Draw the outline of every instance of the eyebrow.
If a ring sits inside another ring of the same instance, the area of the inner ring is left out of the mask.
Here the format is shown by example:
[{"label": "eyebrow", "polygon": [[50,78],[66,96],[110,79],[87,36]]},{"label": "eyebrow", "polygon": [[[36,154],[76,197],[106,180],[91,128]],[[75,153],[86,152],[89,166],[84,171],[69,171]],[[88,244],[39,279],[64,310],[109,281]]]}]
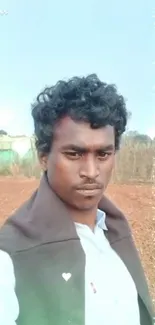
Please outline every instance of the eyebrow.
[{"label": "eyebrow", "polygon": [[[68,144],[70,145],[64,145],[62,148],[62,150],[69,150],[76,151],[84,153],[89,152],[89,149],[86,148],[78,145]],[[103,151],[110,151],[114,150],[114,145],[112,144],[108,144],[110,145],[100,146],[98,149],[94,150],[98,152]]]}]

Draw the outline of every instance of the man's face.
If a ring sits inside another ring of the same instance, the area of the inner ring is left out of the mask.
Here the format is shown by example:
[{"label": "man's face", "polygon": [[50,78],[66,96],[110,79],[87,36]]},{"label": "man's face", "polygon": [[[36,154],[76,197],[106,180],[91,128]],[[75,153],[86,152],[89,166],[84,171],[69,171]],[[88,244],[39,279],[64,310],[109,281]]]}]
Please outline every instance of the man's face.
[{"label": "man's face", "polygon": [[46,157],[44,166],[47,170],[48,180],[51,187],[58,196],[66,203],[70,206],[79,210],[89,210],[97,206],[110,179],[115,159],[115,142],[114,129],[112,126],[108,126],[97,129],[92,129],[88,123],[78,122],[74,122],[71,118],[67,117],[61,120],[55,129],[53,142],[50,154]]}]

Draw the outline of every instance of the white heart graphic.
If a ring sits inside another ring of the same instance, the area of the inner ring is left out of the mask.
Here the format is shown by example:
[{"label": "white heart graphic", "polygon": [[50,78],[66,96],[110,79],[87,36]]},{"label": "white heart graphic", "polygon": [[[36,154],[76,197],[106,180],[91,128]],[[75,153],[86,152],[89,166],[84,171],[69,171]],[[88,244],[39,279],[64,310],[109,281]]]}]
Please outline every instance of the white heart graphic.
[{"label": "white heart graphic", "polygon": [[71,278],[71,273],[62,273],[62,276],[66,282],[67,281]]}]

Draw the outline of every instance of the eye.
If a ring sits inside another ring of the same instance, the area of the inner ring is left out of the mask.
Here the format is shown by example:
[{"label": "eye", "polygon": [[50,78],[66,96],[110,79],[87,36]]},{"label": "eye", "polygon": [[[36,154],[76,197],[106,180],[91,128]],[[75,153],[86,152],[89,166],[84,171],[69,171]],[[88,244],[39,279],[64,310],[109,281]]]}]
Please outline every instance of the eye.
[{"label": "eye", "polygon": [[101,160],[105,160],[113,153],[109,152],[99,152],[98,155],[99,159]]},{"label": "eye", "polygon": [[78,159],[83,155],[79,152],[75,151],[68,151],[66,152],[65,153],[65,154],[68,158],[73,160]]}]

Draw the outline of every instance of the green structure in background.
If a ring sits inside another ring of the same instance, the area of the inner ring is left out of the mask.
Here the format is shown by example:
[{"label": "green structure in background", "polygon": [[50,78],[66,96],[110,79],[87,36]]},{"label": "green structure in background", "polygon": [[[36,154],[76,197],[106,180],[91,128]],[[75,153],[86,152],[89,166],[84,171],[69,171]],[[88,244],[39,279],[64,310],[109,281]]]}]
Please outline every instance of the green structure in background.
[{"label": "green structure in background", "polygon": [[29,177],[34,176],[39,177],[40,175],[40,168],[38,165],[37,153],[35,147],[35,142],[33,137],[20,136],[14,137],[10,137],[6,135],[2,135],[1,137],[0,135],[0,175],[15,175],[19,174],[24,175]]},{"label": "green structure in background", "polygon": [[11,150],[0,150],[0,166],[9,166],[13,164],[14,162],[15,164],[15,161],[19,159],[19,157],[17,153]]},{"label": "green structure in background", "polygon": [[12,141],[9,141],[11,140],[7,138],[9,137],[1,137],[0,140],[0,169],[6,167],[8,167],[15,163],[19,160],[19,156],[18,153],[13,150],[12,149]]}]

